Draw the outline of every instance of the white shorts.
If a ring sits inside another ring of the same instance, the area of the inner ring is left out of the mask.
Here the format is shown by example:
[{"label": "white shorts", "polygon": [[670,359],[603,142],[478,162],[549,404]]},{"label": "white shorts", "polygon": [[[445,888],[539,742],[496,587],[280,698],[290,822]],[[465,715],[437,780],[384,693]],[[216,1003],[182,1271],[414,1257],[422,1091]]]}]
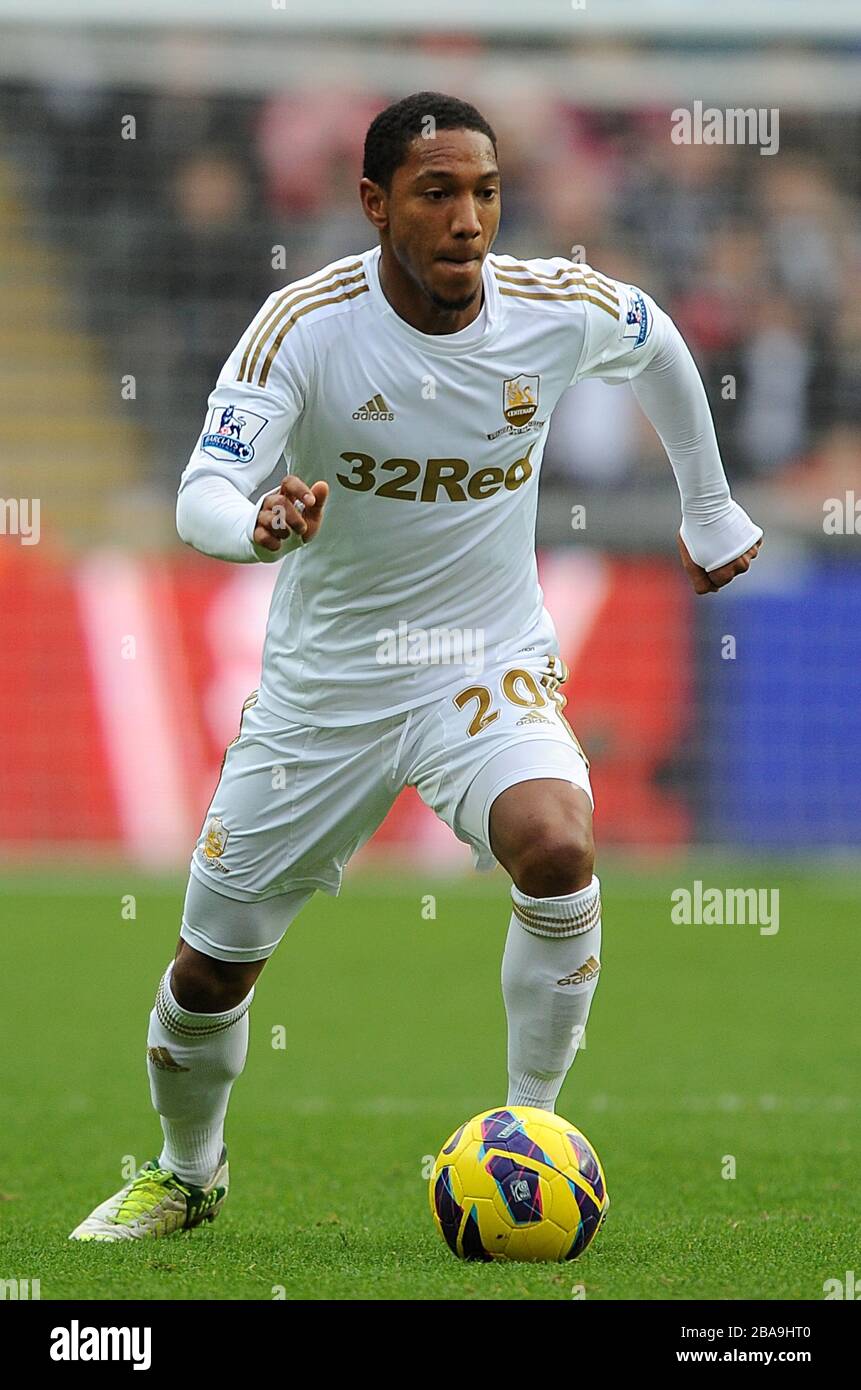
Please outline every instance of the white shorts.
[{"label": "white shorts", "polygon": [[[342,729],[286,723],[251,696],[244,706],[239,734],[226,751],[221,776],[191,860],[191,877],[223,897],[252,904],[287,894],[283,905],[302,903],[317,889],[337,895],[347,861],[376,831],[404,786],[415,786],[425,803],[471,848],[476,869],[495,866],[489,838],[489,814],[494,801],[507,787],[535,778],[557,778],[583,789],[593,802],[586,757],[563,715],[565,700],[558,687],[568,675],[560,658],[551,655],[492,668],[460,693],[396,716]],[[198,949],[224,959],[261,959],[271,953],[281,936],[272,929],[274,904],[269,904],[263,940],[236,941],[237,904],[225,912],[223,940],[209,909],[204,923],[184,915],[182,936]],[[284,931],[298,908],[285,911]]]}]

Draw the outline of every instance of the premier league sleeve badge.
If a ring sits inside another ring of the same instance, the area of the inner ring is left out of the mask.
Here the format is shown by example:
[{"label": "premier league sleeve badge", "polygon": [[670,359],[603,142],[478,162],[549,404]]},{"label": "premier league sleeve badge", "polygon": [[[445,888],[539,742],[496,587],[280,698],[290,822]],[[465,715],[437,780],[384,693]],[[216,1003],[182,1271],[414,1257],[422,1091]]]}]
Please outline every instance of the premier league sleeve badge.
[{"label": "premier league sleeve badge", "polygon": [[212,408],[200,445],[201,451],[220,461],[249,462],[255,455],[254,443],[268,422],[265,418],[240,406],[231,404]]}]

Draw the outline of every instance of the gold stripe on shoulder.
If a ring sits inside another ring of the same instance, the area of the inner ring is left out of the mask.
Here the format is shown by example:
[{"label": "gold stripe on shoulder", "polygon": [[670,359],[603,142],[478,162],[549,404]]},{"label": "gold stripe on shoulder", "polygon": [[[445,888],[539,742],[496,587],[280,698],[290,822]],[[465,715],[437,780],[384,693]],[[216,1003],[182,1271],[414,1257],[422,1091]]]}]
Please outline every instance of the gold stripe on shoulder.
[{"label": "gold stripe on shoulder", "polygon": [[285,315],[289,315],[303,300],[318,298],[344,286],[355,283],[367,285],[361,264],[357,262],[359,269],[351,275],[345,272],[353,270],[352,266],[345,267],[343,271],[316,278],[315,282],[298,290],[293,285],[279,297],[244,356],[239,379],[251,382],[268,337],[278,329]]},{"label": "gold stripe on shoulder", "polygon": [[560,297],[564,291],[589,289],[614,308],[614,312],[618,310],[618,297],[613,293],[604,289],[597,281],[585,276],[571,276],[554,284],[550,284],[528,276],[520,277],[497,274],[496,279],[501,286],[505,286],[551,291],[553,297]]},{"label": "gold stripe on shoulder", "polygon": [[[303,281],[294,282],[283,291],[258,326],[253,330],[241,362],[238,379],[250,381],[264,342],[282,312],[307,297],[334,288],[348,276],[351,281],[363,278],[364,273],[361,261],[354,261],[334,271],[325,271]],[[349,275],[358,270],[360,275]],[[255,354],[249,364],[253,349]]]},{"label": "gold stripe on shoulder", "polygon": [[353,299],[370,290],[366,281],[340,294],[317,299],[301,307],[294,308],[284,322],[272,344],[261,368],[257,384],[261,387],[265,386],[274,359],[286,335],[299,319],[313,310]]},{"label": "gold stripe on shoulder", "polygon": [[528,288],[521,290],[501,285],[499,292],[501,296],[509,296],[529,300],[549,300],[557,302],[574,301],[587,301],[600,308],[618,320],[620,316],[618,311],[596,295],[585,292],[565,292],[555,291],[548,288],[539,290],[535,292]]},{"label": "gold stripe on shoulder", "polygon": [[590,287],[618,306],[618,296],[613,288],[607,288],[601,277],[591,272],[587,273],[581,270],[561,270],[552,277],[544,277],[530,271],[525,267],[512,267],[516,270],[522,270],[522,274],[513,274],[508,270],[495,270],[496,278],[502,282],[526,285],[530,284],[551,289],[581,286]]},{"label": "gold stripe on shoulder", "polygon": [[514,271],[522,272],[542,282],[551,284],[573,274],[587,280],[594,280],[607,293],[608,297],[616,298],[615,285],[591,267],[587,268],[572,262],[568,267],[561,267],[551,274],[538,271],[528,264],[516,262],[512,265],[502,267],[495,263],[494,269],[498,275]]}]

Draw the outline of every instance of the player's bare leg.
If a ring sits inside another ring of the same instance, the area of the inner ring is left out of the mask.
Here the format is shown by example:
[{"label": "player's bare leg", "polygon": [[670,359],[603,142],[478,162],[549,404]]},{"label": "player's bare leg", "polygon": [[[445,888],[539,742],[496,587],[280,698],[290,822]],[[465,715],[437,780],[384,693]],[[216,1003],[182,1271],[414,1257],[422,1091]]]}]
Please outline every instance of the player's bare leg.
[{"label": "player's bare leg", "polygon": [[502,792],[493,803],[490,815],[491,848],[522,893],[541,898],[575,893],[587,887],[592,879],[595,853],[592,826],[592,807],[587,793],[567,781],[541,778],[518,783]]},{"label": "player's bare leg", "polygon": [[265,965],[265,960],[249,962],[225,962],[205,955],[180,938],[171,976],[172,992],[182,1008],[196,1013],[215,1014],[233,1008],[247,997]]},{"label": "player's bare leg", "polygon": [[591,804],[586,792],[566,781],[538,778],[507,788],[494,802],[489,817],[492,852],[512,878],[513,911],[502,965],[502,984],[508,1024],[509,1105],[533,1105],[552,1111],[583,1034],[600,969],[601,929],[600,885],[593,872],[594,856]]}]

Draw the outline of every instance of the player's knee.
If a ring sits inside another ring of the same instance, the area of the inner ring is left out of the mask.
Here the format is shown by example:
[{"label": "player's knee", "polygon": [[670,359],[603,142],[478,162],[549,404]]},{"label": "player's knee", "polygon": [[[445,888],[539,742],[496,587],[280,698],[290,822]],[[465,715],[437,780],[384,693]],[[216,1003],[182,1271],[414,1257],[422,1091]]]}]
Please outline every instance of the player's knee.
[{"label": "player's knee", "polygon": [[590,813],[575,814],[564,823],[553,822],[531,831],[528,839],[515,855],[514,862],[510,870],[513,880],[520,891],[534,897],[551,897],[568,895],[588,886],[592,878],[595,852]]},{"label": "player's knee", "polygon": [[234,1008],[246,998],[266,962],[226,962],[203,954],[183,941],[171,975],[171,990],[179,1006],[191,1012],[208,1013],[222,1013]]}]

